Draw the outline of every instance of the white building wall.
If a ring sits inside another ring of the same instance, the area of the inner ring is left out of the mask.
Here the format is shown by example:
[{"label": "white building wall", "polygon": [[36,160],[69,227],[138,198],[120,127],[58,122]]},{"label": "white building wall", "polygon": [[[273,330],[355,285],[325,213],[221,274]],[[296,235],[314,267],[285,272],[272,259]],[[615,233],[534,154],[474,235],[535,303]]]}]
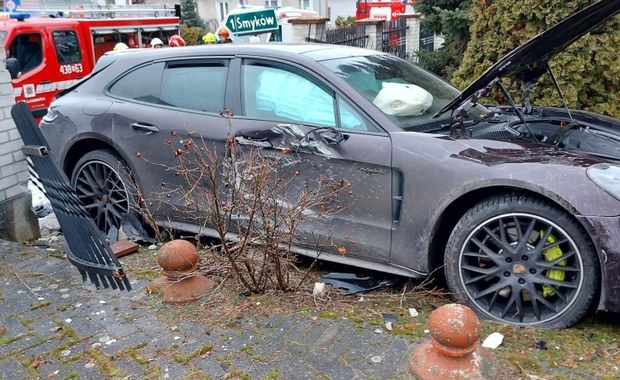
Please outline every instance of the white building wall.
[{"label": "white building wall", "polygon": [[338,16],[345,18],[350,16],[354,17],[356,8],[356,0],[329,0],[328,5],[329,10],[329,14],[325,16],[330,18],[330,22],[333,24]]}]

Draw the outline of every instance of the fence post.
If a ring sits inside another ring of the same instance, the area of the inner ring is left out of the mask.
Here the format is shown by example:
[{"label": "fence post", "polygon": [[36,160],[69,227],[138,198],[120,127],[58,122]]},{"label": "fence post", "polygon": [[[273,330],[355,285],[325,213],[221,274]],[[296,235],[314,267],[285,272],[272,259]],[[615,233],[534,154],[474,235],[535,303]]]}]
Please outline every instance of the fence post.
[{"label": "fence post", "polygon": [[308,37],[312,40],[317,39],[321,40],[321,35],[325,33],[325,24],[331,19],[324,17],[309,17],[307,18],[297,18],[288,20],[292,27],[292,34],[291,38],[292,42],[308,42]]},{"label": "fence post", "polygon": [[383,43],[382,37],[384,20],[380,19],[371,19],[366,19],[355,21],[356,25],[362,25],[366,26],[366,33],[368,37],[368,41],[367,48],[382,51],[382,47]]},{"label": "fence post", "polygon": [[407,56],[411,61],[416,62],[418,61],[417,55],[420,45],[420,27],[421,13],[411,13],[407,14],[403,14],[398,16],[407,20],[406,43],[407,52]]},{"label": "fence post", "polygon": [[[29,176],[26,160],[21,150],[23,143],[10,113],[13,105],[15,104],[10,74],[6,69],[6,57],[4,49],[0,49],[0,192],[0,238],[19,242],[33,240],[40,237],[39,225],[38,220],[31,208],[32,202],[31,194],[27,187]],[[0,35],[0,46],[4,46],[4,38]]]}]

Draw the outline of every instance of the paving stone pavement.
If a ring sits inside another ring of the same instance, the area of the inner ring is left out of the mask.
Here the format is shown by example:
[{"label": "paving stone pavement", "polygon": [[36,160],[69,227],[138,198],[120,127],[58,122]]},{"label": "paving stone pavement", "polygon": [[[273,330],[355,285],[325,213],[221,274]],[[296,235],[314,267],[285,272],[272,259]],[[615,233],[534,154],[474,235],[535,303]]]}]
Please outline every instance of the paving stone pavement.
[{"label": "paving stone pavement", "polygon": [[132,279],[133,291],[125,292],[94,288],[89,282],[82,282],[79,273],[59,252],[0,240],[0,379],[294,379],[412,379],[407,362],[414,347],[406,338],[375,332],[376,326],[356,326],[345,320],[296,318],[276,314],[260,320],[244,317],[235,327],[210,331],[209,327],[176,321],[177,328],[173,331],[167,323],[157,319],[141,301],[148,296],[144,290],[149,281]]}]

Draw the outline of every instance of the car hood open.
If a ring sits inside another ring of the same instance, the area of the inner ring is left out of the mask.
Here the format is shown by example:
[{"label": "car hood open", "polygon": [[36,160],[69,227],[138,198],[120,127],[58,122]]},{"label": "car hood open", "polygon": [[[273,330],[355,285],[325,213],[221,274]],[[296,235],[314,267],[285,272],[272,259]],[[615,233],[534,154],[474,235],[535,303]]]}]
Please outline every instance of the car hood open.
[{"label": "car hood open", "polygon": [[514,75],[527,82],[535,81],[546,72],[546,62],[582,36],[603,23],[620,12],[620,0],[601,0],[577,12],[550,28],[534,37],[509,53],[488,69],[458,96],[436,113],[435,118],[446,112],[454,110],[477,92],[488,86],[493,80],[510,75]]}]

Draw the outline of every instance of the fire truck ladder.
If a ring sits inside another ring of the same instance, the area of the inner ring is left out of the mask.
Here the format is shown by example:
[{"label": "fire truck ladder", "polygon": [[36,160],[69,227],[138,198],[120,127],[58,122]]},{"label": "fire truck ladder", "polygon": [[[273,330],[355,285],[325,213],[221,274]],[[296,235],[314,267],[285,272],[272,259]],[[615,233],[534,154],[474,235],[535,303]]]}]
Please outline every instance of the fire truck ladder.
[{"label": "fire truck ladder", "polygon": [[60,17],[86,19],[92,19],[113,18],[117,19],[130,18],[157,17],[180,17],[180,5],[171,6],[164,4],[134,4],[130,5],[90,4],[86,4],[81,0],[23,0],[18,10],[27,12],[34,16],[45,17]]}]

